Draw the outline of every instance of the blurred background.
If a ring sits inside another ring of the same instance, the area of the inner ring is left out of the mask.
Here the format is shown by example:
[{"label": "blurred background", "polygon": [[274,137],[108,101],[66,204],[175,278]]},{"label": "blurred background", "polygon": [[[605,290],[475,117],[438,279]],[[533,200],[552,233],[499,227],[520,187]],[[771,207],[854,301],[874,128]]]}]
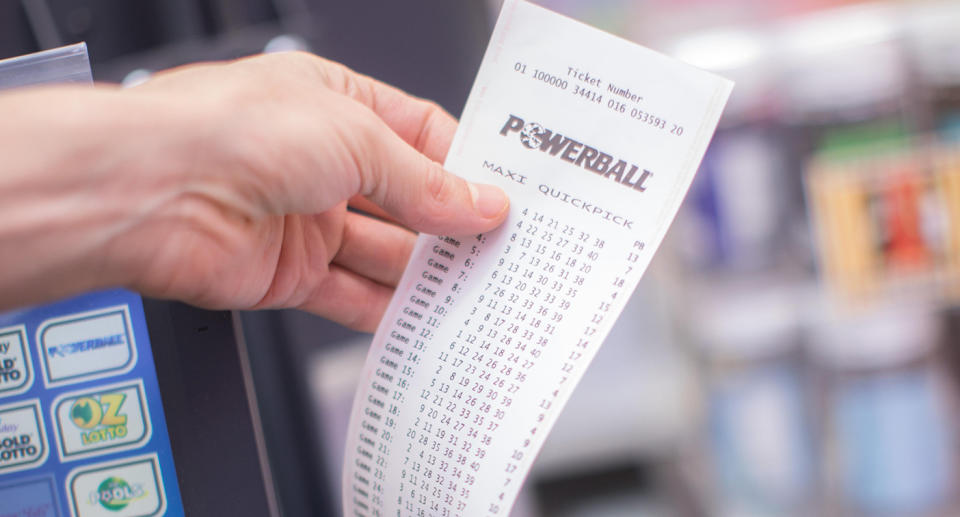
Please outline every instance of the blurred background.
[{"label": "blurred background", "polygon": [[[719,0],[537,0],[541,4],[737,81],[736,89],[680,215],[639,288],[568,405],[540,455],[513,514],[518,517],[553,516],[745,517],[776,516],[960,516],[960,445],[957,425],[960,318],[960,7],[957,1]],[[497,1],[159,0],[0,0],[0,58],[86,40],[97,80],[136,84],[154,71],[194,61],[231,58],[267,51],[306,48],[461,112],[499,6]],[[243,314],[272,467],[285,516],[337,516],[343,437],[355,384],[370,338],[302,313],[281,311]]]}]

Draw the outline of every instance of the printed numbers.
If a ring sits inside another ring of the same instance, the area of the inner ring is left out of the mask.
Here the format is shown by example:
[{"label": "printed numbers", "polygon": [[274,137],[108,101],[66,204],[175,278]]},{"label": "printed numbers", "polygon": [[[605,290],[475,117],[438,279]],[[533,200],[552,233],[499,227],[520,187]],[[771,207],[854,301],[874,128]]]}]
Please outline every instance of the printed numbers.
[{"label": "printed numbers", "polygon": [[[540,393],[542,379],[549,379],[553,390],[580,371],[597,346],[590,340],[608,326],[617,291],[628,285],[632,270],[605,271],[598,261],[614,250],[605,236],[586,231],[574,221],[569,221],[526,208],[500,233],[467,237],[440,236],[430,244],[419,270],[415,294],[406,299],[379,361],[376,384],[390,390],[369,398],[366,430],[375,428],[372,464],[381,468],[364,476],[376,483],[371,492],[371,515],[380,515],[383,487],[396,482],[401,492],[397,502],[404,515],[463,517],[463,512],[488,502],[471,501],[471,489],[480,475],[503,475],[502,487],[516,486],[516,471],[527,468],[537,442],[543,438],[548,417],[559,408],[558,391]],[[522,419],[531,433],[518,437],[500,434],[500,425],[512,419]],[[488,468],[482,465],[500,448],[514,451],[507,463]],[[531,68],[531,78],[559,88],[567,88],[559,79]],[[601,95],[576,87],[573,93],[592,103],[605,101]],[[624,264],[635,267],[643,246],[633,245]],[[488,507],[491,515],[504,511],[503,494]],[[612,296],[601,301],[587,287],[611,290]],[[402,468],[398,479],[389,479],[389,461]],[[527,75],[526,64],[516,63],[515,71]],[[545,352],[563,361],[555,363],[544,361]],[[572,317],[577,310],[585,313],[583,318]]]}]

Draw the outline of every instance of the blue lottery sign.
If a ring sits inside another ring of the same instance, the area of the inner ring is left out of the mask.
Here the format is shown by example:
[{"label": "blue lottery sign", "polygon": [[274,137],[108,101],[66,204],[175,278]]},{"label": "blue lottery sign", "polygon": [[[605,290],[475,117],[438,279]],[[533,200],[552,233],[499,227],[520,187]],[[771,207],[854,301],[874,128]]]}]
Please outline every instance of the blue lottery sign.
[{"label": "blue lottery sign", "polygon": [[83,295],[56,303],[0,314],[0,515],[21,517],[184,516],[141,297],[125,290],[112,290]]}]

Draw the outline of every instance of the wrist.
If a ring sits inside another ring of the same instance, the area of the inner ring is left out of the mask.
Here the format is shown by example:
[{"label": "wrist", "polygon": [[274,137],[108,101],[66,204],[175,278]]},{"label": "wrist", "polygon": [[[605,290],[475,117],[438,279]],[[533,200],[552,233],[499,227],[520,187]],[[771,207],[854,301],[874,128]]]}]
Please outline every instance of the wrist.
[{"label": "wrist", "polygon": [[183,115],[123,94],[108,86],[94,89],[62,88],[44,89],[0,96],[0,108],[10,122],[0,122],[0,152],[10,158],[0,178],[0,206],[5,216],[0,221],[0,241],[16,252],[0,257],[0,297],[0,308],[33,303],[102,287],[133,284],[149,250],[135,249],[151,241],[138,233],[150,230],[143,223],[151,211],[176,195],[182,170],[175,162],[182,158],[181,142],[190,140],[183,129],[190,126],[173,122]]}]

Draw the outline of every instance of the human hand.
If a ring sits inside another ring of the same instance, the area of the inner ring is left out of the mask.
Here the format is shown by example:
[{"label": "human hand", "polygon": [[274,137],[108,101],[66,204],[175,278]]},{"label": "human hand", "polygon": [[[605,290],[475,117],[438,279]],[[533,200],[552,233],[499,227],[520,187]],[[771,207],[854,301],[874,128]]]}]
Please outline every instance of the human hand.
[{"label": "human hand", "polygon": [[[28,171],[57,172],[48,182],[65,181],[46,205],[58,215],[67,205],[100,204],[102,213],[79,218],[79,227],[56,228],[24,245],[40,254],[54,252],[66,242],[74,244],[62,260],[20,269],[24,274],[9,281],[27,290],[27,299],[62,295],[82,289],[120,284],[152,296],[178,299],[208,308],[301,308],[361,330],[374,330],[406,265],[415,237],[409,229],[437,234],[472,234],[491,230],[505,219],[509,203],[500,188],[470,184],[441,168],[457,122],[437,106],[353,72],[343,66],[303,53],[265,55],[224,64],[195,65],[160,74],[139,87],[123,90],[101,87],[93,90],[59,89],[24,92],[11,112],[32,105],[41,111],[68,112],[67,129],[58,128],[46,142],[55,156],[36,163],[24,158]],[[93,127],[66,151],[58,147],[56,137],[70,138],[69,124],[79,125],[95,112]],[[348,204],[380,217],[374,218],[347,210]],[[12,301],[0,294],[0,305]],[[0,202],[5,189],[0,177]],[[79,282],[70,275],[86,275]],[[0,96],[0,114],[6,106]],[[11,261],[0,258],[0,267]]]}]

